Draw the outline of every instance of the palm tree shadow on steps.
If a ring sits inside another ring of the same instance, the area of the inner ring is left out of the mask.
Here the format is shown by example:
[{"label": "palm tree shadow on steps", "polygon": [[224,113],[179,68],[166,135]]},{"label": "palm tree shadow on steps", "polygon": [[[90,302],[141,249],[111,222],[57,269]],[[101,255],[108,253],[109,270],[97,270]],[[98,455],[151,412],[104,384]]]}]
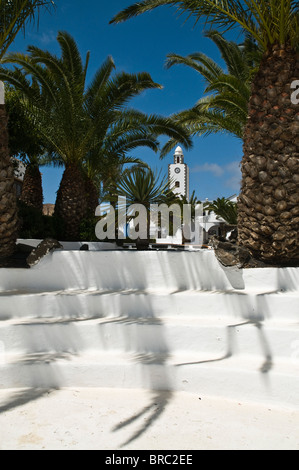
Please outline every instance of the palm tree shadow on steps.
[{"label": "palm tree shadow on steps", "polygon": [[170,376],[167,372],[165,365],[169,356],[169,352],[163,328],[163,322],[155,316],[149,295],[142,298],[142,305],[138,304],[139,314],[137,314],[136,308],[132,307],[132,315],[128,314],[125,318],[117,318],[112,321],[116,322],[125,323],[129,326],[135,325],[130,334],[131,360],[140,365],[143,387],[150,392],[150,403],[125,420],[114,426],[112,432],[120,431],[125,428],[138,423],[143,418],[140,425],[134,433],[119,446],[122,448],[135,441],[149,429],[159,418],[162,415],[173,396]]},{"label": "palm tree shadow on steps", "polygon": [[234,355],[236,347],[236,331],[235,329],[241,326],[250,325],[254,326],[257,328],[260,341],[265,358],[265,360],[261,366],[259,370],[263,373],[269,373],[273,366],[273,359],[271,351],[266,337],[264,332],[262,322],[249,320],[248,321],[230,325],[226,326],[227,334],[227,349],[226,353],[222,356],[218,358],[210,359],[199,361],[184,363],[176,364],[176,367],[201,364],[208,363],[219,362],[230,358]]},{"label": "palm tree shadow on steps", "polygon": [[224,361],[230,358],[236,354],[237,344],[237,328],[241,327],[252,326],[256,328],[257,332],[257,336],[261,347],[261,351],[264,358],[264,361],[259,369],[262,374],[266,374],[270,372],[273,366],[273,355],[264,328],[264,323],[271,315],[267,301],[267,295],[276,294],[277,290],[270,292],[261,293],[252,296],[242,291],[227,292],[226,298],[228,310],[235,316],[244,320],[226,326],[227,347],[224,355],[220,357],[211,359],[180,364],[176,364],[176,367]]}]

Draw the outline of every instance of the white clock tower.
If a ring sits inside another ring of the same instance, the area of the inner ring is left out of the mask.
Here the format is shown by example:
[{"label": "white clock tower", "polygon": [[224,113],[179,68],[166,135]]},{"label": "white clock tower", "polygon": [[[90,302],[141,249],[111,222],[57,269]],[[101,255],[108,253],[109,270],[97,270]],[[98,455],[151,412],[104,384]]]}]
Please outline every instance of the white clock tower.
[{"label": "white clock tower", "polygon": [[170,184],[174,193],[186,197],[189,202],[189,169],[188,165],[184,163],[184,155],[181,147],[177,147],[175,151],[174,158],[174,163],[169,165],[169,169],[168,171]]}]

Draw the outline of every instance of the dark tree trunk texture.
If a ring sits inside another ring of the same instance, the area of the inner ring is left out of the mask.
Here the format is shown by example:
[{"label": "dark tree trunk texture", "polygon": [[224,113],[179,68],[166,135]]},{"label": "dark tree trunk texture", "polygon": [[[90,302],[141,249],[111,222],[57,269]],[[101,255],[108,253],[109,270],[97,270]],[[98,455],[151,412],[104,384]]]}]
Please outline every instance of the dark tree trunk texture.
[{"label": "dark tree trunk texture", "polygon": [[42,213],[43,209],[43,198],[42,181],[42,177],[38,165],[29,164],[26,169],[22,189],[20,200],[27,205],[35,208]]},{"label": "dark tree trunk texture", "polygon": [[242,162],[242,186],[239,201],[239,244],[248,249],[255,258],[280,266],[290,266],[298,263],[299,259],[299,105],[291,103],[291,83],[299,78],[299,58],[295,51],[289,47],[274,46],[263,58],[259,71],[255,77],[252,86],[252,92],[249,107],[249,116],[244,138],[244,156]]},{"label": "dark tree trunk texture", "polygon": [[63,222],[63,236],[64,240],[74,241],[80,239],[80,224],[85,217],[87,212],[87,202],[85,189],[85,179],[80,168],[75,163],[67,165],[62,178],[59,189],[57,193],[57,198],[55,208],[55,215]]},{"label": "dark tree trunk texture", "polygon": [[16,192],[14,182],[14,174],[13,165],[10,156],[8,145],[8,137],[7,124],[8,120],[6,112],[5,105],[0,105],[0,258],[5,258],[10,256],[14,253],[19,224],[17,208],[17,203]]},{"label": "dark tree trunk texture", "polygon": [[94,218],[96,209],[98,207],[99,203],[99,192],[96,186],[92,180],[88,177],[86,177],[85,184],[85,189],[87,205],[87,209],[86,218]]}]

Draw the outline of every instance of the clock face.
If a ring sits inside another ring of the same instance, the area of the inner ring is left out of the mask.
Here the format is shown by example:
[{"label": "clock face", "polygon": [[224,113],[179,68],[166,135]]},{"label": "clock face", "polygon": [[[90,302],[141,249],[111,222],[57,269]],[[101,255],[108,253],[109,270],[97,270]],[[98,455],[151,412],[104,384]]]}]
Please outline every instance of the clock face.
[{"label": "clock face", "polygon": [[179,169],[181,168],[175,168],[175,173],[179,174],[181,170]]}]

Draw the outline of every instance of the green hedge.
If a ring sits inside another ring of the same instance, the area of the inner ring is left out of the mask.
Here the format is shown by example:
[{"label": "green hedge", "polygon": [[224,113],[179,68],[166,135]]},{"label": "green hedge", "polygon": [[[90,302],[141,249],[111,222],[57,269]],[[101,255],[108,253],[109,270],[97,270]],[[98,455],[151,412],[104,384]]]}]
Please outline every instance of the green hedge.
[{"label": "green hedge", "polygon": [[26,239],[30,238],[35,239],[41,239],[50,238],[59,239],[59,233],[61,233],[61,229],[62,225],[60,221],[54,216],[47,216],[42,214],[36,209],[32,207],[28,206],[24,202],[18,201],[19,211],[19,216],[20,222],[19,233],[18,237]]}]

